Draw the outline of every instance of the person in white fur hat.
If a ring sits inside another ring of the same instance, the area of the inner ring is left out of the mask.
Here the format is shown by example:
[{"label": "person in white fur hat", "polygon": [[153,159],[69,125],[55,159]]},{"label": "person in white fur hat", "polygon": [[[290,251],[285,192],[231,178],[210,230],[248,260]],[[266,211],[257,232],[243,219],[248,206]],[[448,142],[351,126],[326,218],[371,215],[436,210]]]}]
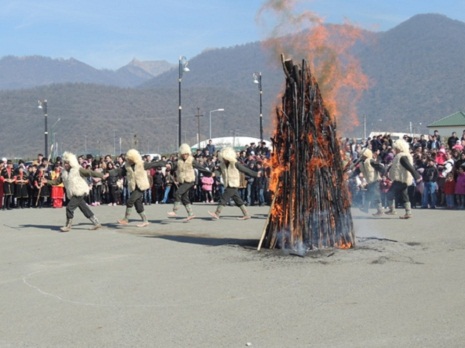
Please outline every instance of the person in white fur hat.
[{"label": "person in white fur hat", "polygon": [[238,219],[243,220],[251,219],[249,215],[245,205],[238,192],[238,188],[240,184],[240,172],[242,172],[253,177],[258,177],[258,173],[243,165],[237,161],[236,152],[232,147],[224,147],[219,155],[220,165],[220,169],[225,188],[224,192],[219,201],[215,212],[209,212],[213,219],[219,219],[220,214],[228,202],[232,199],[242,212],[243,216]]},{"label": "person in white fur hat", "polygon": [[153,168],[165,166],[165,161],[157,161],[147,162],[143,160],[141,154],[135,149],[129,149],[126,154],[126,162],[124,166],[119,168],[113,169],[113,171],[117,171],[119,176],[127,178],[128,186],[130,189],[131,193],[126,203],[126,209],[124,217],[118,221],[119,224],[126,225],[129,223],[129,217],[131,214],[134,207],[142,219],[142,222],[136,226],[141,227],[145,227],[149,225],[147,217],[144,211],[143,199],[144,191],[150,188],[150,185],[146,170]]},{"label": "person in white fur hat", "polygon": [[75,209],[79,208],[86,218],[90,219],[94,226],[89,229],[96,230],[102,227],[98,220],[90,209],[85,200],[85,199],[89,192],[89,186],[84,177],[96,177],[104,179],[108,175],[103,175],[102,173],[83,168],[79,163],[77,157],[73,153],[65,152],[62,157],[64,169],[62,171],[60,176],[53,180],[44,179],[43,182],[49,185],[58,185],[63,183],[66,190],[66,194],[69,200],[69,201],[66,207],[66,221],[65,225],[59,229],[63,232],[69,232],[72,228],[72,224]]},{"label": "person in white fur hat", "polygon": [[381,202],[380,187],[379,182],[384,174],[385,176],[385,171],[384,166],[375,158],[373,153],[370,149],[366,148],[361,150],[359,155],[360,155],[362,161],[359,168],[360,172],[363,173],[363,177],[365,178],[367,183],[364,204],[361,208],[362,212],[369,213],[369,208],[371,203],[376,204],[377,212],[372,215],[376,217],[384,215],[383,208]]},{"label": "person in white fur hat", "polygon": [[399,139],[393,144],[393,148],[396,154],[389,170],[389,177],[393,182],[387,194],[388,211],[384,212],[388,215],[396,215],[395,198],[399,194],[404,202],[405,214],[399,217],[402,219],[408,219],[412,217],[411,208],[411,204],[408,193],[408,186],[412,185],[414,180],[420,182],[422,177],[415,169],[413,166],[413,159],[410,153],[408,144],[404,139]]},{"label": "person in white fur hat", "polygon": [[174,195],[174,199],[175,199],[172,211],[167,213],[169,217],[176,217],[179,206],[182,202],[186,210],[188,215],[184,222],[187,222],[196,217],[195,216],[192,209],[192,205],[189,196],[189,192],[192,187],[194,187],[196,180],[195,168],[206,175],[211,175],[212,173],[195,160],[192,154],[190,146],[184,143],[179,147],[179,156],[174,168],[176,175],[176,181],[179,185]]}]

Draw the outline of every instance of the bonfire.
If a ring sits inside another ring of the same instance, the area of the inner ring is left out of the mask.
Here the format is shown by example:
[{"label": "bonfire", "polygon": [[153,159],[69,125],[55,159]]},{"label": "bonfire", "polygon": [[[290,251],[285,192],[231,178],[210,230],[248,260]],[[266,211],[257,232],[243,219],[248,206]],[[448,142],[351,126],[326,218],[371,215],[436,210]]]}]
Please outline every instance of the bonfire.
[{"label": "bonfire", "polygon": [[270,190],[273,196],[270,212],[258,247],[289,249],[304,253],[310,250],[329,248],[353,248],[355,241],[352,217],[350,209],[350,199],[343,159],[336,133],[336,123],[326,108],[315,77],[311,73],[305,60],[299,65],[283,58],[283,68],[286,78],[286,85],[282,100],[282,106],[276,109],[276,128],[272,140],[274,150],[271,160],[271,171]]}]

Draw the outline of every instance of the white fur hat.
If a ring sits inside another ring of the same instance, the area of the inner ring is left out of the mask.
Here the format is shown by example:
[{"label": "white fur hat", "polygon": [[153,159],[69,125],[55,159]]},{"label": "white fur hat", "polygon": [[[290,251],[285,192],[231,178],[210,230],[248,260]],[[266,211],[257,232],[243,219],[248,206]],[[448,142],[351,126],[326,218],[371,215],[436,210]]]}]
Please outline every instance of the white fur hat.
[{"label": "white fur hat", "polygon": [[402,139],[399,139],[395,141],[393,145],[393,148],[398,150],[403,153],[409,153],[409,145],[406,141]]},{"label": "white fur hat", "polygon": [[63,162],[65,163],[65,162],[69,163],[70,167],[74,168],[80,166],[79,162],[75,154],[74,154],[70,152],[64,152],[62,158]]},{"label": "white fur hat", "polygon": [[126,155],[126,159],[134,163],[138,163],[143,162],[143,160],[139,152],[135,149],[131,149],[127,151]]},{"label": "white fur hat", "polygon": [[221,152],[221,156],[223,159],[228,161],[234,163],[237,161],[236,151],[231,147],[224,147]]},{"label": "white fur hat", "polygon": [[184,143],[179,147],[179,153],[180,155],[184,154],[188,154],[191,155],[192,151],[191,153],[191,148],[188,144]]},{"label": "white fur hat", "polygon": [[362,158],[362,156],[368,159],[372,159],[373,158],[373,154],[371,150],[367,148],[362,149],[359,154]]}]

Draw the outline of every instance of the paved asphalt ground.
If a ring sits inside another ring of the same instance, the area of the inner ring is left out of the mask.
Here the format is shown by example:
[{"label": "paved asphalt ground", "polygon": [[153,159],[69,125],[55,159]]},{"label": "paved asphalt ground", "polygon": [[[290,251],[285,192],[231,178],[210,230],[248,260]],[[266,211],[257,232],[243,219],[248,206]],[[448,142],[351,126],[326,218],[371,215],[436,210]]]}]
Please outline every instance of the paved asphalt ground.
[{"label": "paved asphalt ground", "polygon": [[114,222],[124,214],[124,207],[91,207],[104,226],[103,230],[89,231],[90,222],[77,210],[74,229],[68,233],[58,232],[65,220],[65,210],[52,208],[0,211],[0,347],[348,347],[463,347],[465,339],[465,251],[464,211],[414,210],[414,218],[404,221],[397,218],[376,219],[354,210],[353,215],[358,244],[353,250],[324,250],[299,257],[282,251],[256,250],[268,213],[268,207],[251,207],[252,219],[239,222],[240,210],[236,207],[225,207],[222,219],[213,222],[207,213],[214,205],[196,204],[194,208],[197,218],[188,223],[165,217],[172,205],[153,205],[145,207],[151,224],[145,228],[136,227],[137,213],[129,226],[119,227]]}]

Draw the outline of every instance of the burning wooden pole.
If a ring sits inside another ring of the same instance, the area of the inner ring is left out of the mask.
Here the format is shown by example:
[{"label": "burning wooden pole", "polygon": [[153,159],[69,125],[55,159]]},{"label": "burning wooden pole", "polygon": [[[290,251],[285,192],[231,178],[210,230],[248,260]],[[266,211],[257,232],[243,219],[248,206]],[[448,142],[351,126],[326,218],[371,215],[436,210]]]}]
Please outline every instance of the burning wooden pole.
[{"label": "burning wooden pole", "polygon": [[290,60],[283,61],[283,67],[286,78],[286,87],[282,100],[282,108],[277,108],[277,121],[276,130],[272,140],[274,149],[271,161],[272,171],[269,189],[273,192],[273,200],[267,222],[258,249],[263,245],[268,248],[292,249],[302,253],[311,250],[331,247],[342,248],[350,248],[354,246],[355,237],[353,228],[347,179],[344,174],[342,157],[339,143],[336,136],[336,125],[326,108],[316,80],[312,75],[304,59],[301,66],[296,65]]}]

